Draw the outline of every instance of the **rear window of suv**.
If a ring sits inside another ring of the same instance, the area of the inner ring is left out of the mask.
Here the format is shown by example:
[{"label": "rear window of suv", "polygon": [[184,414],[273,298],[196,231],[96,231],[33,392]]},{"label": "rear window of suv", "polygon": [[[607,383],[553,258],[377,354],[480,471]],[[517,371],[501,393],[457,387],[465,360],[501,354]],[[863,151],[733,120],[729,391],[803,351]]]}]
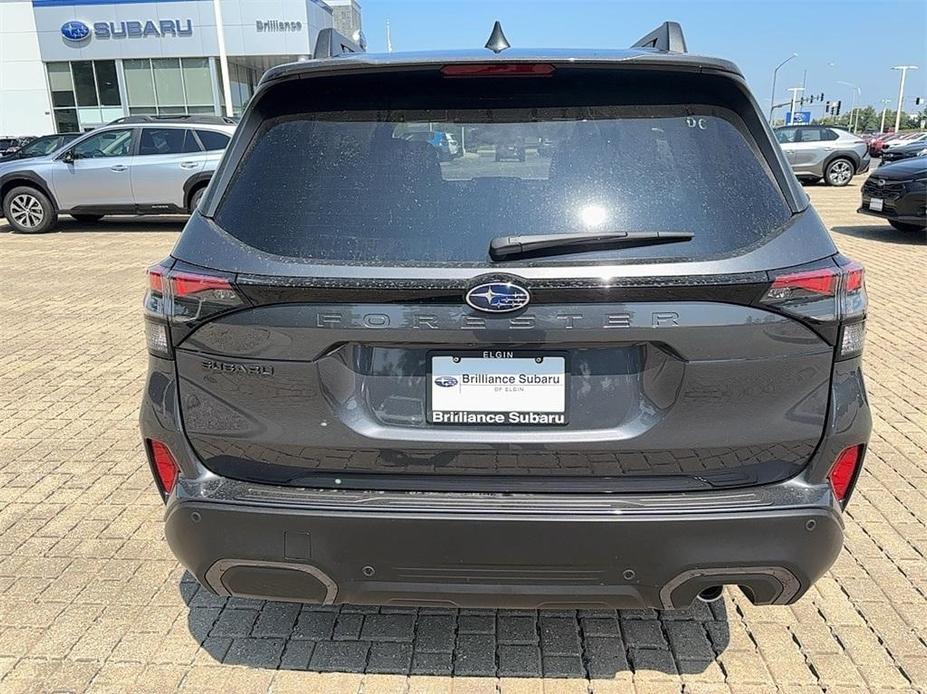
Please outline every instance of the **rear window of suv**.
[{"label": "rear window of suv", "polygon": [[[738,116],[724,108],[712,106],[577,106],[521,108],[504,105],[481,109],[360,109],[294,113],[266,120],[258,130],[221,199],[215,218],[223,229],[254,248],[277,255],[328,263],[392,265],[497,265],[593,262],[651,259],[702,259],[735,254],[765,239],[788,222],[790,212],[781,191]],[[693,241],[660,246],[600,250],[501,263],[491,262],[488,253],[490,241],[497,236],[591,231],[665,231],[693,231]],[[459,147],[448,147],[443,134],[451,135]]]}]

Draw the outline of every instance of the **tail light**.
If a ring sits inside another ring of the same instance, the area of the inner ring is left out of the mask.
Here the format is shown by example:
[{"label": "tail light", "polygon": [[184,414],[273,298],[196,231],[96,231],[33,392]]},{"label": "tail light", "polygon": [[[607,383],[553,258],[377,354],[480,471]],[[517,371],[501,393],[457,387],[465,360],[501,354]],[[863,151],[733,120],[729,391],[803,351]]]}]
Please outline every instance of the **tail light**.
[{"label": "tail light", "polygon": [[847,358],[859,355],[862,351],[865,332],[865,320],[867,305],[863,266],[855,261],[842,260],[836,265],[805,270],[786,271],[775,274],[772,283],[760,301],[778,310],[805,320],[812,324],[837,326],[838,358]]},{"label": "tail light", "polygon": [[828,478],[836,498],[841,503],[845,502],[857,476],[862,457],[863,445],[857,445],[844,449],[838,456],[828,474]]},{"label": "tail light", "polygon": [[179,473],[179,467],[170,450],[165,443],[152,439],[146,439],[152,468],[163,496],[168,496],[175,486]]},{"label": "tail light", "polygon": [[244,305],[245,301],[234,285],[232,276],[224,273],[192,271],[169,266],[162,263],[148,268],[148,289],[144,301],[146,320],[146,339],[149,352],[160,357],[171,358],[170,326],[188,325]]}]

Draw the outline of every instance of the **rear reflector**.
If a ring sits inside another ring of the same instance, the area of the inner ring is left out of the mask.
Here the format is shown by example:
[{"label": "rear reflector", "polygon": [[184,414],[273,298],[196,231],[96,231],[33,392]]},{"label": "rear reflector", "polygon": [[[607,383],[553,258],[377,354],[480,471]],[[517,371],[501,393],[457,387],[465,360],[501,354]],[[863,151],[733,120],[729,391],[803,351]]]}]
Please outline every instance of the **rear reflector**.
[{"label": "rear reflector", "polygon": [[555,70],[554,65],[539,63],[489,63],[487,64],[467,64],[447,65],[441,68],[441,74],[446,77],[487,77],[550,76]]},{"label": "rear reflector", "polygon": [[179,472],[179,468],[167,445],[160,441],[152,439],[147,439],[154,469],[159,485],[165,496],[170,494],[176,482]]},{"label": "rear reflector", "polygon": [[861,460],[862,444],[844,449],[837,458],[828,475],[835,497],[841,502],[845,501],[856,475]]}]

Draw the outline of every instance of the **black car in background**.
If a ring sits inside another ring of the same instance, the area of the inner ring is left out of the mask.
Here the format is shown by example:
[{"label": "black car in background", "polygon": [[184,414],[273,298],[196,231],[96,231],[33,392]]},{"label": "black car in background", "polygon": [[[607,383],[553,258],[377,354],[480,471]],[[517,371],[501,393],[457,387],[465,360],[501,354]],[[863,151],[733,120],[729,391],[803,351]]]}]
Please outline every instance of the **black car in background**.
[{"label": "black car in background", "polygon": [[862,204],[857,212],[886,219],[894,228],[904,231],[921,231],[927,228],[927,156],[920,156],[899,162],[881,166],[865,182],[862,189]]},{"label": "black car in background", "polygon": [[913,143],[904,145],[900,145],[884,150],[881,156],[881,162],[880,166],[920,156],[927,156],[927,142],[923,141]]},{"label": "black car in background", "polygon": [[80,135],[80,133],[65,133],[59,134],[42,136],[34,139],[9,154],[0,155],[0,162],[4,162],[29,158],[48,154],[62,147]]}]

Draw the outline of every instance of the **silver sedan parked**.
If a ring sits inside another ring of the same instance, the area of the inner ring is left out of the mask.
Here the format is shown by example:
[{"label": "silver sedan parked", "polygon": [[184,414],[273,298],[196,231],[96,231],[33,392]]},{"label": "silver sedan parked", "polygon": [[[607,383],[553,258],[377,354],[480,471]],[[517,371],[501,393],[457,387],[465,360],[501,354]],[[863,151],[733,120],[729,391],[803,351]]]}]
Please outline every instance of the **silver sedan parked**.
[{"label": "silver sedan parked", "polygon": [[855,174],[864,173],[870,167],[870,158],[867,145],[862,139],[847,131],[840,128],[816,125],[799,125],[776,128],[775,134],[796,176],[800,179],[816,182],[823,178],[828,185],[837,186],[846,186]]}]

